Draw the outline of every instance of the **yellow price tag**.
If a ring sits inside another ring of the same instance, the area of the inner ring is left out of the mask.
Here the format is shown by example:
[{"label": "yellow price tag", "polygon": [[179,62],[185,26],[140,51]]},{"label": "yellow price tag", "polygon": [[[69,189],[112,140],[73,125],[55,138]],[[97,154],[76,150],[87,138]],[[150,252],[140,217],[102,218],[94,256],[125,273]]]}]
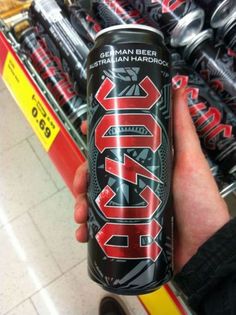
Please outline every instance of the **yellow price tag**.
[{"label": "yellow price tag", "polygon": [[6,59],[4,66],[3,73],[3,79],[11,91],[15,98],[19,106],[41,142],[44,147],[46,151],[49,151],[54,141],[60,130],[58,125],[44,104],[42,99],[39,95],[35,90],[33,86],[18,63],[13,55],[9,52]]},{"label": "yellow price tag", "polygon": [[164,286],[163,287],[156,291],[152,293],[144,295],[140,295],[139,297],[145,307],[148,311],[150,315],[180,315],[182,314],[175,303],[174,302],[169,295]]}]

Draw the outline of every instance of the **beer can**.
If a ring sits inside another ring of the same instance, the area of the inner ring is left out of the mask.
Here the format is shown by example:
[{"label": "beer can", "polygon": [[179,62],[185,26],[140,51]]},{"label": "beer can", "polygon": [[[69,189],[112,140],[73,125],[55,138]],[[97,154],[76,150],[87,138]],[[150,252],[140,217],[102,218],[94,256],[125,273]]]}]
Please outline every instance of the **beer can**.
[{"label": "beer can", "polygon": [[34,28],[30,27],[19,35],[19,40],[21,44],[21,47],[25,53],[26,53],[35,69],[63,111],[72,123],[77,129],[80,133],[80,126],[82,121],[86,119],[86,109],[84,105],[84,100],[75,92],[71,83],[68,79],[68,76],[63,72],[62,67],[59,62],[46,47],[44,42],[36,35]]},{"label": "beer can", "polygon": [[118,294],[134,295],[147,293],[155,290],[170,279],[172,275],[172,240],[173,227],[171,186],[172,160],[171,137],[171,82],[169,52],[164,45],[162,33],[151,27],[140,25],[121,25],[111,27],[101,31],[96,38],[95,45],[88,58],[88,122],[89,130],[88,141],[89,169],[90,179],[88,192],[89,206],[89,214],[88,225],[89,230],[88,253],[88,265],[90,277],[105,289]]},{"label": "beer can", "polygon": [[65,1],[60,1],[60,6],[63,8],[67,15],[73,27],[86,44],[91,50],[92,45],[93,46],[96,34],[101,30],[101,27],[93,17],[82,7],[78,1],[72,3],[72,4],[68,3]]},{"label": "beer can", "polygon": [[53,43],[57,48],[65,61],[71,78],[78,82],[79,89],[81,94],[86,95],[87,76],[86,71],[86,63],[89,50],[86,45],[73,28],[68,19],[64,16],[60,7],[55,0],[38,0],[34,1],[30,9],[30,13],[32,18],[32,22],[41,28],[41,32],[47,33]]},{"label": "beer can", "polygon": [[223,197],[221,198],[226,198],[229,194],[233,193],[236,189],[236,174],[235,172],[231,174],[226,174],[223,172],[222,171],[219,166],[212,157],[210,157],[203,149],[203,152],[209,165],[210,169],[218,187],[220,194]]},{"label": "beer can", "polygon": [[232,12],[235,8],[235,0],[194,0],[204,9],[206,17],[207,23],[207,24],[214,28],[217,28],[222,26],[227,21],[228,17]]},{"label": "beer can", "polygon": [[189,110],[201,142],[202,146],[208,155],[217,162],[225,173],[229,173],[236,168],[236,117],[230,109],[221,100],[203,79],[182,60],[178,58],[178,55],[172,53],[172,67],[173,77],[172,81],[175,87],[185,87],[187,94]]},{"label": "beer can", "polygon": [[235,61],[234,57],[229,55],[227,50],[221,42],[214,44],[213,39],[213,34],[212,30],[208,29],[201,32],[185,47],[184,52],[184,57],[188,63],[192,65],[195,70],[201,74],[201,75],[218,94],[224,101],[225,103],[229,105],[231,110],[236,114],[236,76]]},{"label": "beer can", "polygon": [[96,19],[102,27],[102,28],[106,28],[111,26],[123,24],[148,24],[148,22],[141,16],[140,12],[136,10],[128,0],[92,0],[92,10],[94,15]]},{"label": "beer can", "polygon": [[168,0],[133,0],[129,1],[143,14],[141,15],[147,16],[155,25],[161,29],[169,39],[170,43],[173,47],[184,46],[192,38],[201,31],[204,23],[204,11],[196,5],[195,1],[183,0],[176,0],[172,1]]},{"label": "beer can", "polygon": [[222,37],[223,40],[225,44],[228,48],[233,50],[236,54],[236,8],[234,14],[231,15],[225,24],[220,30],[219,28],[219,36]]},{"label": "beer can", "polygon": [[[84,40],[88,42],[93,44],[95,39],[96,34],[101,30],[101,27],[95,20],[91,15],[89,15],[87,11],[77,4],[76,5],[72,5],[68,6],[68,10],[70,15],[70,21],[72,25],[77,32]],[[91,44],[90,45],[91,48]]]}]

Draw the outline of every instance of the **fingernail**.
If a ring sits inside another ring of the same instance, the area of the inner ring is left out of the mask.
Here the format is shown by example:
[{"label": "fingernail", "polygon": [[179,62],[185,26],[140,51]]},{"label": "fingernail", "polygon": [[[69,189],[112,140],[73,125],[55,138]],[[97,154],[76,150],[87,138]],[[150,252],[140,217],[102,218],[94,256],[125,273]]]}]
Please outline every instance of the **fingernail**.
[{"label": "fingernail", "polygon": [[172,87],[174,90],[178,90],[182,88],[186,88],[188,84],[189,77],[187,76],[179,75],[177,75],[172,78]]}]

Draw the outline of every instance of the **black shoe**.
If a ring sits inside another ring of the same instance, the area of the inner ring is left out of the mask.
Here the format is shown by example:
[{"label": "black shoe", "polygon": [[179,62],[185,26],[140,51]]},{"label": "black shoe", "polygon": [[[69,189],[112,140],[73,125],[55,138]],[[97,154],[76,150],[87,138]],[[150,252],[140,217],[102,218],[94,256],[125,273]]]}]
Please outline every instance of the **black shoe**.
[{"label": "black shoe", "polygon": [[111,297],[105,297],[101,300],[99,308],[99,315],[128,315],[123,308],[119,302],[115,299]]}]

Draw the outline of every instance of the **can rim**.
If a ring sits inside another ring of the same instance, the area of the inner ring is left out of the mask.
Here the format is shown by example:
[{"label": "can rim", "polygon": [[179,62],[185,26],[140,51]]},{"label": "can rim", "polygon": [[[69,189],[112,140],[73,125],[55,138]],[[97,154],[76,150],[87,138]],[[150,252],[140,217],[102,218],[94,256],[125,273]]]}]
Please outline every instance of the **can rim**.
[{"label": "can rim", "polygon": [[208,39],[212,39],[213,37],[213,31],[212,29],[208,29],[206,30],[205,30],[196,35],[185,48],[183,54],[184,58],[187,59],[188,59],[197,46],[204,41]]},{"label": "can rim", "polygon": [[34,34],[34,30],[35,30],[33,26],[29,26],[29,27],[22,31],[19,35],[18,37],[16,33],[15,35],[17,38],[18,42],[22,42],[23,39],[26,34],[27,36],[27,33],[31,33],[33,32]]},{"label": "can rim", "polygon": [[231,14],[230,16],[226,23],[222,28],[220,31],[220,33],[221,33],[223,37],[225,37],[229,31],[233,28],[236,23],[236,12],[233,12],[232,16]]},{"label": "can rim", "polygon": [[[234,166],[229,170],[229,174],[233,174],[236,170],[236,166]],[[236,185],[236,182],[235,183]]]},{"label": "can rim", "polygon": [[[184,46],[194,37],[201,31],[202,27],[203,27],[205,14],[203,9],[202,11],[200,8],[190,12],[182,18],[181,18],[176,26],[172,32],[171,36],[171,40],[170,42],[173,47]],[[192,23],[197,21],[199,18],[199,25],[193,33],[191,37],[187,37],[184,35],[186,31],[186,27],[189,29]]]},{"label": "can rim", "polygon": [[68,116],[70,117],[68,117],[72,124],[76,121],[77,118],[79,118],[86,113],[87,113],[88,110],[87,105],[86,103],[81,105],[80,104],[79,108],[78,108],[73,112]]},{"label": "can rim", "polygon": [[211,17],[210,23],[212,28],[218,28],[224,25],[225,20],[227,20],[227,16],[223,18],[221,14],[222,7],[226,6],[225,5],[229,6],[229,9],[232,5],[232,1],[230,0],[225,0],[216,8]]},{"label": "can rim", "polygon": [[159,30],[153,27],[144,25],[134,24],[127,24],[123,25],[123,24],[121,25],[116,25],[108,27],[98,32],[95,37],[95,40],[102,35],[107,32],[115,30],[124,29],[137,29],[148,30],[153,32],[161,36],[164,41],[164,36],[162,32]]}]

